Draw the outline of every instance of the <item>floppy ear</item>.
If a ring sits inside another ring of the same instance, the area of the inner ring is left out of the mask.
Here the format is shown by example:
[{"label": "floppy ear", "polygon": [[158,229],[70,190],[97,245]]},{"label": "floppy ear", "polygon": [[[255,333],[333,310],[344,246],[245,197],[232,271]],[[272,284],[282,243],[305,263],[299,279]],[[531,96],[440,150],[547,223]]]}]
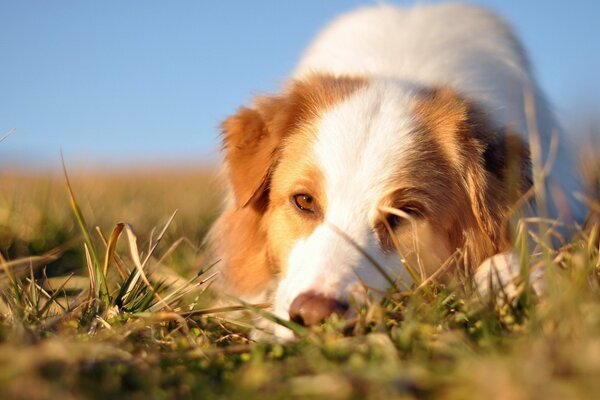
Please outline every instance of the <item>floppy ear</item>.
[{"label": "floppy ear", "polygon": [[275,159],[275,154],[281,139],[281,132],[272,132],[268,130],[265,120],[259,111],[248,108],[241,108],[236,114],[228,118],[222,125],[223,140],[228,168],[229,177],[235,198],[238,207],[244,207],[261,196],[266,187],[268,175]]},{"label": "floppy ear", "polygon": [[319,112],[348,95],[364,84],[364,80],[348,77],[338,77],[327,75],[312,75],[298,81],[294,81],[281,96],[267,96],[257,98],[251,108],[243,108],[222,123],[222,134],[230,180],[238,207],[265,205],[270,174],[277,162],[278,153],[283,140],[290,135],[305,122],[315,117]]},{"label": "floppy ear", "polygon": [[222,137],[230,185],[234,201],[229,201],[225,209],[212,228],[207,241],[215,259],[220,259],[221,280],[229,289],[238,294],[256,294],[265,289],[272,278],[279,270],[270,257],[266,232],[269,189],[272,172],[276,167],[284,140],[315,118],[319,112],[364,84],[363,80],[322,75],[316,75],[292,82],[282,95],[258,97],[252,106],[239,109],[237,113],[222,123]]},{"label": "floppy ear", "polygon": [[280,146],[284,138],[291,134],[297,127],[303,111],[303,93],[299,89],[302,85],[298,82],[281,96],[267,96],[257,98],[252,108],[243,107],[234,115],[225,120],[222,125],[222,131],[223,141],[230,180],[238,207],[245,207],[251,204],[255,206],[265,206],[269,177],[277,161]]},{"label": "floppy ear", "polygon": [[531,170],[528,146],[519,136],[505,127],[495,127],[490,119],[477,105],[462,98],[450,89],[440,88],[426,92],[422,100],[417,107],[417,111],[425,121],[430,130],[434,132],[439,146],[461,177],[467,195],[469,199],[472,213],[477,225],[476,229],[466,233],[467,245],[471,246],[475,260],[487,257],[484,253],[503,251],[509,246],[508,223],[509,211],[516,200],[532,186]]},{"label": "floppy ear", "polygon": [[298,114],[298,97],[292,92],[287,92],[280,96],[259,97],[251,108],[243,107],[234,115],[225,120],[222,125],[222,137],[229,180],[234,202],[228,205],[213,226],[207,240],[209,244],[209,251],[221,261],[221,281],[234,293],[241,295],[255,295],[263,290],[276,272],[269,262],[266,244],[267,240],[263,222],[268,202],[268,192],[270,176],[277,162],[279,150],[285,137],[291,134],[297,126]]}]

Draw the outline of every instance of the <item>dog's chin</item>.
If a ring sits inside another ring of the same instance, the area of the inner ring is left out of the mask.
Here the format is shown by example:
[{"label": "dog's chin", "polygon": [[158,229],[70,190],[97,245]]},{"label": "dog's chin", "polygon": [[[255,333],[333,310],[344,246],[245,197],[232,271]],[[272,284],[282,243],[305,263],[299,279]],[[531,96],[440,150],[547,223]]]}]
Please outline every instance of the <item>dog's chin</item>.
[{"label": "dog's chin", "polygon": [[297,340],[298,338],[291,330],[281,325],[276,324],[273,334],[273,340],[278,343],[288,343]]},{"label": "dog's chin", "polygon": [[[280,343],[282,344],[292,342],[298,338],[292,330],[280,324],[265,318],[259,317],[259,320],[255,324],[255,328],[250,333],[250,339],[259,342],[276,343]],[[289,317],[287,311],[281,312],[282,311],[272,310],[273,315],[285,321],[289,321]]]},{"label": "dog's chin", "polygon": [[281,325],[270,321],[264,320],[261,322],[256,324],[256,328],[252,329],[250,333],[250,339],[257,342],[274,343],[284,344],[292,342],[299,338],[293,333],[293,331]]}]

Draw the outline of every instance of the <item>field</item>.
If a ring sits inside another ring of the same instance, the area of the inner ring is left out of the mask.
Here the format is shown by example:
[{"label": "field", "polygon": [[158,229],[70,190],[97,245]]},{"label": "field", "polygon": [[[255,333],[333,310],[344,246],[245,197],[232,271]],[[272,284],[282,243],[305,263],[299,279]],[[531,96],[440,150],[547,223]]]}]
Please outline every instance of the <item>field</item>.
[{"label": "field", "polygon": [[240,305],[246,316],[219,307],[219,292],[211,287],[217,268],[203,254],[202,239],[217,213],[223,190],[211,171],[193,168],[149,171],[107,172],[69,170],[70,190],[63,174],[0,170],[0,399],[140,398],[145,399],[202,398],[286,399],[290,398],[367,399],[443,398],[448,399],[543,399],[590,398],[600,392],[600,289],[599,226],[594,224],[557,251],[546,251],[547,291],[538,298],[524,281],[515,298],[483,299],[473,289],[468,276],[459,274],[454,283],[393,293],[361,309],[355,321],[332,320],[319,328],[308,331],[297,327],[299,339],[294,343],[254,342],[249,335],[255,320],[266,313],[259,307]]}]

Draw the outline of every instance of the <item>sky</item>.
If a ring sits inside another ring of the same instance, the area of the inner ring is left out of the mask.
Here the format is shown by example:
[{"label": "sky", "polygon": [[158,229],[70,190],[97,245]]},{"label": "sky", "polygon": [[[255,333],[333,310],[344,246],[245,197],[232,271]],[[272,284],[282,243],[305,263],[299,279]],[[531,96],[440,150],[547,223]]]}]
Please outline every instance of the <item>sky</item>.
[{"label": "sky", "polygon": [[[0,169],[9,166],[55,168],[59,167],[61,150],[67,162],[106,168],[150,165],[209,164],[219,159],[219,123],[241,105],[249,104],[255,95],[278,92],[305,48],[321,27],[339,14],[377,1],[304,0],[300,1],[262,0],[177,1],[131,0],[76,1],[56,0],[0,0],[0,138],[14,128],[13,133],[0,142]],[[600,105],[600,0],[480,0],[471,3],[484,5],[498,12],[512,25],[528,50],[538,78],[557,110],[566,120],[577,116],[581,109]],[[412,1],[390,1],[395,4],[410,5]]]}]

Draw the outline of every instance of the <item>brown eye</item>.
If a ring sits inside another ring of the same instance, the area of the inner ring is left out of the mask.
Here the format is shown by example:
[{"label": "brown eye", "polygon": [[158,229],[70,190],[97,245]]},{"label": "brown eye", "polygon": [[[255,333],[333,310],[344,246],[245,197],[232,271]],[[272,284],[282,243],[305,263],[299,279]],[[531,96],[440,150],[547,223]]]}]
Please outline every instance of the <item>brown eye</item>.
[{"label": "brown eye", "polygon": [[304,212],[315,212],[315,206],[313,197],[307,194],[296,194],[291,197],[292,203],[300,210]]}]

